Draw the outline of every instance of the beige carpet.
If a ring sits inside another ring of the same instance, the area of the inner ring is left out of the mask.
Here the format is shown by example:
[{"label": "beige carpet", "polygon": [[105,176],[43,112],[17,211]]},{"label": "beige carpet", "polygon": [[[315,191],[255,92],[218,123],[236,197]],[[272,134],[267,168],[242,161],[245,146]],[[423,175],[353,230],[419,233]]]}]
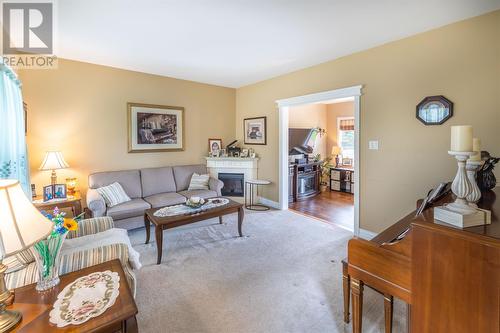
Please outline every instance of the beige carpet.
[{"label": "beige carpet", "polygon": [[[156,265],[156,246],[152,229],[153,242],[145,246],[145,230],[141,229],[130,232],[133,246],[141,253],[142,269],[137,272],[138,283],[137,302],[139,310],[138,319],[140,332],[195,333],[244,333],[305,332],[309,333],[350,332],[352,327],[343,323],[341,261],[346,255],[346,244],[352,234],[344,229],[323,223],[289,211],[247,212],[244,224],[244,238],[237,238],[236,216],[225,216],[223,226],[215,219],[165,231],[162,265]],[[364,324],[362,332],[383,332],[383,296],[365,288]],[[405,332],[405,305],[401,302],[395,302],[394,332]]]}]

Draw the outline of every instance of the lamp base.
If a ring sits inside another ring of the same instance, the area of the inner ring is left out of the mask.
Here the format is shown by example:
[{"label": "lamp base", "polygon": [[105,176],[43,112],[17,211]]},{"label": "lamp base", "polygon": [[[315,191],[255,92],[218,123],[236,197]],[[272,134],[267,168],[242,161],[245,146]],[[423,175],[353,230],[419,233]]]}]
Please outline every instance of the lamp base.
[{"label": "lamp base", "polygon": [[51,177],[51,184],[53,187],[56,183],[57,185],[57,175],[55,170],[52,170]]},{"label": "lamp base", "polygon": [[8,332],[20,322],[22,318],[22,316],[21,312],[10,310],[5,310],[2,312],[0,312],[0,332]]}]

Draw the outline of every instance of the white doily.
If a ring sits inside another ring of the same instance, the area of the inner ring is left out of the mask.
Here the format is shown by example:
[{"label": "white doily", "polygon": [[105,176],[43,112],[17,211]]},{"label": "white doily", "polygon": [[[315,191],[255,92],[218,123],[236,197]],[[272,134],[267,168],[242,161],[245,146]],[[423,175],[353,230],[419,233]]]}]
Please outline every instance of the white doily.
[{"label": "white doily", "polygon": [[119,294],[120,277],[118,273],[107,270],[103,272],[95,272],[83,277],[81,277],[65,287],[59,294],[50,313],[50,322],[61,328],[70,324],[77,325],[81,324],[92,318],[100,315],[114,304]]},{"label": "white doily", "polygon": [[228,204],[229,200],[225,198],[216,198],[212,199],[208,199],[206,204],[198,208],[193,208],[183,204],[168,206],[155,211],[153,215],[157,217],[165,217],[183,215],[189,215],[212,209],[218,207]]}]

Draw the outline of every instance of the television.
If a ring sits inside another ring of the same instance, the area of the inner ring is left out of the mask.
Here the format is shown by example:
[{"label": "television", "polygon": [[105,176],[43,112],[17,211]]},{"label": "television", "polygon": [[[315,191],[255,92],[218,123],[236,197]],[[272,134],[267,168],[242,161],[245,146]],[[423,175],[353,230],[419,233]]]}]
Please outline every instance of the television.
[{"label": "television", "polygon": [[289,155],[306,154],[311,154],[314,150],[316,143],[317,136],[319,132],[317,128],[289,128]]}]

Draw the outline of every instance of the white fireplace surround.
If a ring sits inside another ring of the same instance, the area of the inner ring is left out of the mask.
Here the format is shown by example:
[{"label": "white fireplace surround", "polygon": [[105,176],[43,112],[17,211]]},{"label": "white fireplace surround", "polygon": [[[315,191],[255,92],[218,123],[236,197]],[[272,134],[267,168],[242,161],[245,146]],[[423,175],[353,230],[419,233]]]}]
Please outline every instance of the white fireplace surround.
[{"label": "white fireplace surround", "polygon": [[[249,180],[258,178],[258,157],[254,158],[224,157],[206,157],[207,168],[209,173],[211,177],[218,178],[218,173],[243,174],[244,176],[244,183]],[[244,197],[231,197],[234,201],[242,202],[244,201]]]}]

